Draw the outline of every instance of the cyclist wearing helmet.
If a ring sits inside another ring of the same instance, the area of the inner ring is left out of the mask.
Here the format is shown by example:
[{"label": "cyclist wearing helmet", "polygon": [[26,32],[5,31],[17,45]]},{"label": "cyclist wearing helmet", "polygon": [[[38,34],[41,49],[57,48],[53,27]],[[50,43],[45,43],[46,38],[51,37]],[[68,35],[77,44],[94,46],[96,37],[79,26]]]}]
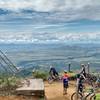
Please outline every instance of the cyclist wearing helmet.
[{"label": "cyclist wearing helmet", "polygon": [[83,86],[84,88],[83,84],[83,81],[84,79],[82,75],[81,74],[77,74],[77,91],[81,93],[83,92]]},{"label": "cyclist wearing helmet", "polygon": [[49,72],[50,76],[53,76],[51,77],[55,79],[58,75],[58,73],[54,67],[50,66],[50,70]]},{"label": "cyclist wearing helmet", "polygon": [[85,65],[83,64],[81,64],[81,68],[82,68],[80,73],[79,73],[83,78],[84,79],[86,80],[86,72]]},{"label": "cyclist wearing helmet", "polygon": [[96,85],[99,89],[100,87],[100,77],[99,75],[96,81]]},{"label": "cyclist wearing helmet", "polygon": [[68,79],[69,77],[66,70],[64,70],[64,74],[62,78],[63,80],[63,93],[64,95],[67,94],[68,83]]}]

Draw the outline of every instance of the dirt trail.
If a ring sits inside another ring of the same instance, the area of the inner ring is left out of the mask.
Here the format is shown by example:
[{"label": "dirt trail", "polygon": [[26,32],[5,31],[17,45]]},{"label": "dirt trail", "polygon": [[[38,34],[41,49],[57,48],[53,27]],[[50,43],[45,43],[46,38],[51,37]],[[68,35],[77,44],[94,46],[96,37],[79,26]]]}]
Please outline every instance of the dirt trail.
[{"label": "dirt trail", "polygon": [[[63,91],[62,82],[56,82],[52,84],[47,84],[49,83],[45,82],[45,91],[46,99],[49,100],[70,100],[71,94],[75,91],[75,87],[74,82],[70,82],[68,90],[68,94],[67,95],[63,95]],[[2,97],[4,96],[0,97],[0,100],[44,100],[44,99],[37,97],[33,97],[19,96],[9,96],[5,97],[7,96]]]},{"label": "dirt trail", "polygon": [[75,86],[72,81],[69,85],[68,92],[68,94],[67,95],[63,95],[63,87],[61,82],[59,83],[55,82],[57,83],[50,84],[46,83],[45,86],[45,92],[47,100],[70,100],[71,95],[75,90]]}]

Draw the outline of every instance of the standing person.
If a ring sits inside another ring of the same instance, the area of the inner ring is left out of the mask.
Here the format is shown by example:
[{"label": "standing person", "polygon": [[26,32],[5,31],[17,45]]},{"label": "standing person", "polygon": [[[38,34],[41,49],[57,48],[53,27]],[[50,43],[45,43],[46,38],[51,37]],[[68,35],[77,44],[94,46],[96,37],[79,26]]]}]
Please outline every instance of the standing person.
[{"label": "standing person", "polygon": [[77,87],[77,92],[78,92],[82,93],[83,91],[83,86],[84,88],[83,84],[83,80],[84,80],[83,76],[82,76],[79,74],[77,74],[77,85],[76,83]]},{"label": "standing person", "polygon": [[86,80],[86,72],[85,65],[83,64],[81,64],[81,71],[78,75],[77,73],[77,85],[76,83],[77,87],[77,92],[78,92],[82,93],[83,91],[84,84],[83,86],[84,80]]},{"label": "standing person", "polygon": [[81,69],[82,67],[80,74],[83,75],[84,79],[86,78],[86,72],[85,65],[83,64],[81,64]]},{"label": "standing person", "polygon": [[36,71],[35,67],[32,71],[32,77],[35,78]]},{"label": "standing person", "polygon": [[64,74],[62,78],[63,80],[63,95],[67,94],[68,83],[68,79],[69,77],[66,70],[64,70]]},{"label": "standing person", "polygon": [[98,75],[96,82],[96,87],[100,88],[100,76]]}]

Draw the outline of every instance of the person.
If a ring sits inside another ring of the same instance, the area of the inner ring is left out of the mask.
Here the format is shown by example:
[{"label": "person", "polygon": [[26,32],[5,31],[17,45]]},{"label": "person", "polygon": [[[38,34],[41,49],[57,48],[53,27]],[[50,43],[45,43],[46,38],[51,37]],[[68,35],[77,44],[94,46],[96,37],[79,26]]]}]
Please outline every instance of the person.
[{"label": "person", "polygon": [[36,69],[35,68],[32,70],[32,75],[34,79],[35,77]]},{"label": "person", "polygon": [[80,74],[83,75],[84,79],[86,78],[86,72],[85,65],[83,64],[81,64],[81,69],[82,67]]},{"label": "person", "polygon": [[63,80],[63,95],[67,94],[68,83],[68,79],[69,77],[66,70],[64,70],[64,74],[62,78]]},{"label": "person", "polygon": [[54,79],[59,76],[58,73],[54,67],[50,66],[50,71],[49,72],[50,76]]},{"label": "person", "polygon": [[100,88],[100,77],[99,75],[96,81],[96,87]]},{"label": "person", "polygon": [[83,81],[84,79],[82,75],[81,74],[77,74],[77,85],[76,83],[77,87],[77,92],[78,92],[82,93],[83,91],[83,86],[84,88]]}]

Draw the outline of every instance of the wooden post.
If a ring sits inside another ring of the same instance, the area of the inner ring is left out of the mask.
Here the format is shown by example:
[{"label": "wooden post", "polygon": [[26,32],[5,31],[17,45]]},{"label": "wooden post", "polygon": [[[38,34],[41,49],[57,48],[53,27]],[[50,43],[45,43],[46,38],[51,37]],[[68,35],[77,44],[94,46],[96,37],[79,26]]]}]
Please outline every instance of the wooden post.
[{"label": "wooden post", "polygon": [[69,63],[68,66],[68,72],[72,71],[71,70],[71,63]]},{"label": "wooden post", "polygon": [[88,75],[90,72],[90,63],[88,63],[87,69]]}]

